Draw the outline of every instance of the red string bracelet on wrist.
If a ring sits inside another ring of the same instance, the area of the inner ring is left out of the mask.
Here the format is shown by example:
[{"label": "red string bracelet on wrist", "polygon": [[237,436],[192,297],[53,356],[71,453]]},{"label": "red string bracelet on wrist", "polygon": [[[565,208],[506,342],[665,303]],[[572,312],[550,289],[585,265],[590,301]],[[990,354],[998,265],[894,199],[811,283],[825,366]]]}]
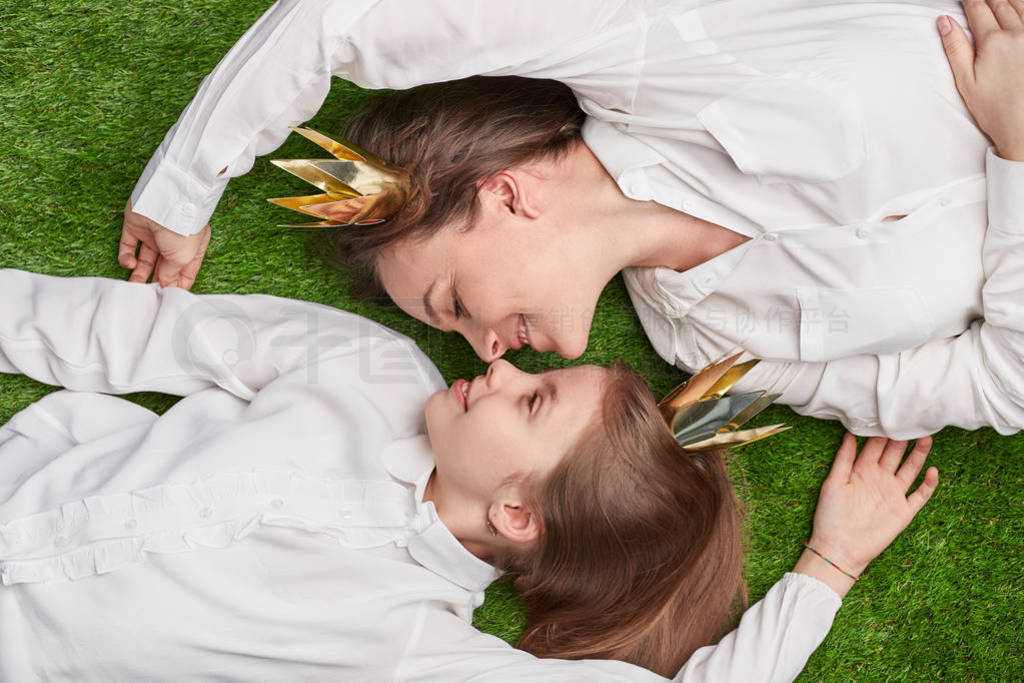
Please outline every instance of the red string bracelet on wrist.
[{"label": "red string bracelet on wrist", "polygon": [[856,581],[860,578],[844,570],[831,560],[823,555],[817,550],[809,545],[805,540],[803,546],[840,572],[855,581]]}]

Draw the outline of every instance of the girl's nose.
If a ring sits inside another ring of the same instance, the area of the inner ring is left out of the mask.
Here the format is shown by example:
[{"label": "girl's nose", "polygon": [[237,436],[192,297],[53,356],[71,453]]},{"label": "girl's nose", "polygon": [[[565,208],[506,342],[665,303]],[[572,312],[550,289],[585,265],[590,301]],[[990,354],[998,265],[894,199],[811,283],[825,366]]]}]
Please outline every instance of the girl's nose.
[{"label": "girl's nose", "polygon": [[486,382],[486,386],[490,389],[504,381],[513,373],[519,372],[517,368],[507,361],[499,358],[490,364],[485,376]]}]

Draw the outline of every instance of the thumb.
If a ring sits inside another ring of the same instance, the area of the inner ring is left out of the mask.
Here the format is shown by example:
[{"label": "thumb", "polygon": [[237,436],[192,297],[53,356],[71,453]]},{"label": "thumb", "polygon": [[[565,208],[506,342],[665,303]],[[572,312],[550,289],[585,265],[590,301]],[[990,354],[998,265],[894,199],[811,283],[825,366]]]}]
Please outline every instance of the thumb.
[{"label": "thumb", "polygon": [[937,27],[940,34],[943,47],[954,76],[957,87],[961,94],[965,96],[965,90],[972,86],[974,81],[974,66],[975,52],[970,40],[959,23],[948,16],[944,15],[937,20]]},{"label": "thumb", "polygon": [[171,285],[176,283],[182,270],[191,260],[191,254],[186,251],[188,250],[177,249],[173,250],[167,250],[162,252],[156,266],[153,279],[163,287]]}]

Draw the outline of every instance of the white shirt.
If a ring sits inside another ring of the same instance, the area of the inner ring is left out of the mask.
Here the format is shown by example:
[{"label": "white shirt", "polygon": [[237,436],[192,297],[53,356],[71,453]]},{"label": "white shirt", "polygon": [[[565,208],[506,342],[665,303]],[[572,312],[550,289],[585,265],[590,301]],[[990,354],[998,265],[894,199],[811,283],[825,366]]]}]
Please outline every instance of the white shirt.
[{"label": "white shirt", "polygon": [[[967,427],[989,424],[1006,433],[1023,425],[969,399],[954,399],[945,411],[923,411],[915,396],[928,383],[890,354],[959,335],[982,316],[985,141],[956,92],[933,22],[940,13],[962,18],[960,4],[939,0],[868,1],[746,0],[617,0],[554,3],[531,0],[515,3],[440,0],[412,5],[398,0],[279,3],[254,25],[211,74],[149,163],[132,196],[135,209],[173,229],[190,234],[206,223],[229,177],[245,173],[256,155],[278,147],[290,126],[311,117],[327,94],[331,73],[369,88],[397,88],[477,74],[556,78],[572,87],[588,115],[583,138],[629,197],[654,200],[752,237],[752,241],[688,272],[627,268],[626,282],[646,332],[662,358],[692,371],[736,346],[766,360],[748,376],[751,384],[771,386],[801,413],[840,419],[856,433],[914,437],[953,423]],[[959,396],[994,392],[985,384],[957,387]],[[981,347],[954,362],[982,363]],[[906,406],[897,396],[915,397]]]},{"label": "white shirt", "polygon": [[[497,571],[468,552],[441,523],[432,503],[421,500],[434,461],[424,434],[422,409],[428,395],[445,386],[435,368],[410,340],[361,317],[317,305],[263,296],[195,296],[184,291],[98,279],[62,279],[0,269],[0,372],[19,372],[76,390],[51,393],[0,428],[0,681],[218,680],[447,681],[565,680],[660,681],[662,677],[624,662],[539,660],[471,627],[471,615]],[[829,587],[804,575],[786,574],[719,644],[697,650],[675,681],[792,680],[827,633],[841,601]],[[158,391],[185,396],[162,416],[107,393]]]}]

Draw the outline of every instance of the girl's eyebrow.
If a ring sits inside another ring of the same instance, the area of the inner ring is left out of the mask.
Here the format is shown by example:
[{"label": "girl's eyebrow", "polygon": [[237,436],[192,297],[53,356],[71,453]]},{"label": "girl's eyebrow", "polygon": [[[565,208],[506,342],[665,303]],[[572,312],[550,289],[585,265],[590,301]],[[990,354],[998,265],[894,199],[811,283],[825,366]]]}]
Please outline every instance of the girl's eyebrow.
[{"label": "girl's eyebrow", "polygon": [[554,381],[552,381],[549,377],[544,379],[543,386],[548,395],[547,400],[550,401],[552,409],[557,403],[558,398],[557,395],[557,387]]}]

